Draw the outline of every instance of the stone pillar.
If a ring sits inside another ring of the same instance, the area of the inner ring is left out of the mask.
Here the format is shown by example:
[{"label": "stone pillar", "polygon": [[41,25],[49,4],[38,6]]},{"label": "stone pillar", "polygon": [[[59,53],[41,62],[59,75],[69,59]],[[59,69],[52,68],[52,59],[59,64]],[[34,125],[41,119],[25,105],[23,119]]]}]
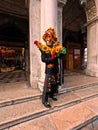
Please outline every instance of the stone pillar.
[{"label": "stone pillar", "polygon": [[96,19],[96,20],[92,22],[89,24],[88,23],[87,32],[87,68],[86,73],[89,75],[98,77],[98,35],[97,37],[98,33],[98,19]]},{"label": "stone pillar", "polygon": [[26,63],[25,68],[26,66],[25,70],[26,72],[26,77],[29,83],[30,76],[29,78],[30,72],[30,67],[29,69],[30,64],[28,63],[30,63],[29,58],[30,60],[29,53],[29,48],[26,48],[25,51],[25,55],[26,55],[25,59]]},{"label": "stone pillar", "polygon": [[[86,9],[87,19],[87,65],[86,74],[93,76],[94,76],[98,77],[98,35],[97,37],[98,33],[98,11],[97,7],[98,7],[94,0],[90,1],[89,2],[88,0]],[[95,1],[98,2],[98,0]]]},{"label": "stone pillar", "polygon": [[[59,40],[62,45],[62,15],[63,7],[66,3],[66,1],[64,0],[65,1],[61,0],[63,1],[59,0],[58,1],[58,42]],[[60,87],[61,89],[64,85],[64,73],[63,64],[63,60],[59,60],[60,64],[60,68],[61,82],[62,86]]]},{"label": "stone pillar", "polygon": [[[42,37],[45,32],[45,30],[46,30],[51,27],[55,29],[57,32],[57,21],[58,23],[57,16],[57,0],[41,0],[41,41],[44,45],[45,44],[42,38]],[[43,86],[45,75],[45,64],[41,62],[41,79],[40,77],[38,85],[41,91],[43,90]]]},{"label": "stone pillar", "polygon": [[41,0],[41,28],[42,36],[45,31],[46,30],[50,27],[55,28],[57,31],[57,21],[58,23],[57,18],[57,0]]},{"label": "stone pillar", "polygon": [[58,27],[57,31],[59,32],[57,32],[58,36],[58,39],[62,45],[62,14],[63,6],[66,4],[67,0],[66,1],[64,0],[58,0],[58,14],[57,18],[58,22],[57,29]]},{"label": "stone pillar", "polygon": [[29,3],[29,37],[30,35],[29,40],[30,56],[30,84],[32,88],[36,88],[38,84],[38,80],[40,76],[40,60],[41,62],[40,57],[40,52],[37,47],[33,44],[34,40],[40,40],[40,21],[41,23],[40,18],[40,1],[38,0],[30,0]]}]

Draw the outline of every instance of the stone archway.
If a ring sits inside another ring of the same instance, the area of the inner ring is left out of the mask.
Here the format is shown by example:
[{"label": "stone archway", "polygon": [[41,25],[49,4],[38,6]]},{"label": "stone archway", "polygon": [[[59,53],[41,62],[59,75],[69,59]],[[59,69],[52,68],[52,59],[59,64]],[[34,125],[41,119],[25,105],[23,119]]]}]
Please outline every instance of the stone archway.
[{"label": "stone archway", "polygon": [[[64,60],[64,68],[69,70],[69,69],[71,70],[76,69],[74,70],[79,69],[80,69],[82,65],[83,59],[83,54],[84,48],[86,45],[86,41],[84,41],[84,37],[86,37],[86,29],[85,25],[87,22],[86,15],[85,11],[83,7],[81,7],[79,0],[73,0],[75,1],[68,0],[64,6],[63,9],[63,18],[62,16],[63,22],[62,26],[63,30],[63,45],[67,48],[67,52],[66,56]],[[71,50],[70,51],[70,47],[68,46],[71,46]],[[68,45],[69,43],[70,45]],[[77,53],[79,54],[76,54]]]},{"label": "stone archway", "polygon": [[[85,23],[84,24],[84,25],[87,29],[87,47],[88,49],[87,58],[88,56],[87,61],[87,65],[86,74],[93,76],[94,76],[98,77],[98,43],[97,45],[98,41],[98,37],[97,39],[98,31],[98,24],[97,26],[98,16],[97,17],[98,12],[97,14],[98,10],[97,9],[98,1],[91,0],[87,0],[87,4],[85,8],[84,9],[84,10],[86,14],[86,19],[87,19]],[[72,1],[68,0],[66,2],[66,6],[68,2],[72,3]],[[78,0],[77,0],[78,2],[80,1]]]},{"label": "stone archway", "polygon": [[90,21],[95,17],[96,17],[97,10],[95,1],[93,0],[87,0],[87,5],[85,9],[86,10],[87,18],[88,23]]},{"label": "stone archway", "polygon": [[98,37],[97,39],[98,35],[97,37],[98,33],[98,13],[97,13],[98,11],[97,6],[98,0],[96,0],[96,2],[93,0],[88,0],[87,7],[85,8],[87,16],[87,25],[86,23],[87,29],[87,47],[88,51],[87,56],[88,57],[87,60],[87,65],[86,74],[93,76],[98,77]]}]

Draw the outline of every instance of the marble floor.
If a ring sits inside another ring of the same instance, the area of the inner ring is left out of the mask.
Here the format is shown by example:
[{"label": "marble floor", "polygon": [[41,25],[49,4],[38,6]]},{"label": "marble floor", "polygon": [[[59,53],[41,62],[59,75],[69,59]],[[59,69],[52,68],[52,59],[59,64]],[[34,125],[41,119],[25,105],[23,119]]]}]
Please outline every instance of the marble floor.
[{"label": "marble floor", "polygon": [[21,70],[15,70],[17,71],[7,72],[0,73],[0,84],[3,83],[14,83],[22,81],[26,81],[26,76],[25,71]]}]

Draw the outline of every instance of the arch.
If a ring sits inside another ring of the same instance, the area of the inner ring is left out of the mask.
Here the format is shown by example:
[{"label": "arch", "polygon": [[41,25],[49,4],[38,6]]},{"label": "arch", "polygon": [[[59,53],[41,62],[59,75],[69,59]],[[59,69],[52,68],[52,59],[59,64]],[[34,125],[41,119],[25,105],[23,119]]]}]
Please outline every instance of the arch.
[{"label": "arch", "polygon": [[96,17],[97,13],[97,2],[96,4],[97,0],[95,3],[95,0],[87,0],[87,5],[85,9],[86,11],[87,16],[87,20],[88,22],[92,20],[92,19]]},{"label": "arch", "polygon": [[[87,16],[87,21],[89,21],[92,19],[97,15],[97,10],[98,10],[98,1],[97,0],[87,0],[87,6],[86,5],[85,11]],[[68,1],[70,1],[71,2],[70,0],[64,0],[64,2],[62,3],[67,4],[68,3]],[[79,0],[78,0],[79,1]],[[64,2],[65,2],[65,3]]]},{"label": "arch", "polygon": [[63,45],[66,47],[67,51],[66,58],[65,56],[64,63],[65,69],[81,69],[82,66],[84,61],[84,49],[87,45],[87,41],[85,40],[84,42],[84,38],[87,39],[87,34],[85,33],[87,33],[85,24],[87,23],[87,18],[85,9],[81,6],[79,0],[73,0],[75,1],[69,0],[67,0],[67,1],[63,8],[63,23],[62,21],[63,25]]},{"label": "arch", "polygon": [[73,27],[73,32],[75,30],[79,31],[79,30],[83,25],[84,27],[84,25],[87,21],[86,13],[84,9],[85,8],[82,8],[79,2],[79,0],[73,0],[75,1],[67,0],[66,4],[63,6],[63,16],[66,15],[66,17],[63,17],[63,29],[65,24],[66,26],[66,28],[70,28],[71,31],[72,29],[71,25],[74,24],[76,25],[74,26]]}]

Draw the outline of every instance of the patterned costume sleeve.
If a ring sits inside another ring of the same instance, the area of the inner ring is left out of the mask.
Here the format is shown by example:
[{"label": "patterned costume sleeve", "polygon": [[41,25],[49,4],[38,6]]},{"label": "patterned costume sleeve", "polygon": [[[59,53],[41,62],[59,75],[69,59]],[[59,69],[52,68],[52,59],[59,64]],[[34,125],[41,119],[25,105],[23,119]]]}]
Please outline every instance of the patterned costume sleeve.
[{"label": "patterned costume sleeve", "polygon": [[[41,52],[41,58],[42,62],[49,63],[54,63],[54,60],[52,59],[51,54],[48,54],[42,51]],[[49,55],[50,55],[50,56],[49,57]]]}]

